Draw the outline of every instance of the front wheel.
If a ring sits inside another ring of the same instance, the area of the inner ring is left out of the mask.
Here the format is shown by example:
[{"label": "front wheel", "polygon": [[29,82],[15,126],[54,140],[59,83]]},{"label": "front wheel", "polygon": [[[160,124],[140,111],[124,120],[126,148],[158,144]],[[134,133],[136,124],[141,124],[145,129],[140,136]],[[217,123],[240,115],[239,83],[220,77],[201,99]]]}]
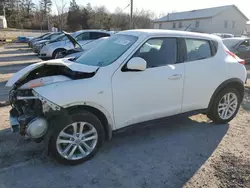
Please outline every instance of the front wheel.
[{"label": "front wheel", "polygon": [[54,51],[52,55],[52,58],[55,59],[61,58],[62,55],[60,54],[66,50],[62,49],[58,49]]},{"label": "front wheel", "polygon": [[215,99],[207,115],[208,117],[216,123],[227,123],[233,119],[236,115],[239,109],[240,105],[240,95],[238,91],[236,89],[232,88],[226,88],[219,93]]},{"label": "front wheel", "polygon": [[104,129],[99,119],[93,114],[89,112],[85,111],[79,111],[70,115],[68,123],[63,122],[58,119],[53,125],[53,130],[51,139],[50,144],[50,151],[56,160],[61,163],[66,164],[78,164],[90,159],[96,153],[98,149],[102,144],[104,140]]}]

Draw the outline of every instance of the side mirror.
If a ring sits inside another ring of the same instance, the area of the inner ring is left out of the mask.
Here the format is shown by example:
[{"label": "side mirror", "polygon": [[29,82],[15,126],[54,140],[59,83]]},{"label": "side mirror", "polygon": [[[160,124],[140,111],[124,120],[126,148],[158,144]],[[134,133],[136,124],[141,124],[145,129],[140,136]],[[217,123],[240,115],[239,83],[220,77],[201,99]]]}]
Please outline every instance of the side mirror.
[{"label": "side mirror", "polygon": [[147,62],[143,59],[139,57],[134,57],[128,61],[127,65],[126,69],[127,67],[127,70],[136,71],[143,71],[145,70],[147,66]]},{"label": "side mirror", "polygon": [[247,51],[248,49],[249,48],[245,45],[240,45],[238,49],[240,50],[238,51]]}]

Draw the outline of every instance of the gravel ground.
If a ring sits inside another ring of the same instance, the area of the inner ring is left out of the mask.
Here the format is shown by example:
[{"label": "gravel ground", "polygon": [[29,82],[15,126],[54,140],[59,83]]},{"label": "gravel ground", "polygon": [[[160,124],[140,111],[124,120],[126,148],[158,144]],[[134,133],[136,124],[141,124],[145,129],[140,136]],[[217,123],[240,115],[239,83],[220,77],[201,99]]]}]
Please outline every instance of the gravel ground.
[{"label": "gravel ground", "polygon": [[[216,125],[212,123],[203,115],[181,115],[167,118],[132,128],[120,133],[116,133],[111,141],[105,143],[96,156],[91,160],[83,164],[76,166],[62,166],[46,155],[43,143],[37,144],[31,142],[16,134],[10,134],[8,118],[8,106],[0,108],[0,188],[15,188],[24,187],[29,188],[58,187],[62,188],[71,187],[114,187],[167,188],[186,187],[190,188],[197,187],[209,187],[213,188],[220,187],[250,187],[250,138],[250,85],[248,85],[242,106],[236,118],[226,125]],[[6,71],[8,73],[1,73],[0,78],[5,81],[10,76],[12,72]],[[14,65],[27,63],[26,61],[18,63],[10,61]],[[4,70],[0,66],[0,71]]]}]

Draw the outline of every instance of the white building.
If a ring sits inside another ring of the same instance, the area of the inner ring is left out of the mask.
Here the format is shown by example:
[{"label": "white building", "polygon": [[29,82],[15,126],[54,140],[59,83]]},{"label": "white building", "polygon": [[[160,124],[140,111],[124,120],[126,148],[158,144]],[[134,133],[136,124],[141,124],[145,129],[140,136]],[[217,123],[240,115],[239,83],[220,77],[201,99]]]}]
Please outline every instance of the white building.
[{"label": "white building", "polygon": [[202,9],[189,11],[172,13],[168,14],[168,15],[154,21],[154,28],[157,29],[185,30],[201,32],[212,33],[229,33],[237,35],[243,34],[246,30],[246,22],[250,20],[234,5],[228,5],[226,6],[216,7],[212,8]]},{"label": "white building", "polygon": [[7,28],[7,22],[5,17],[4,16],[0,16],[0,29]]},{"label": "white building", "polygon": [[250,36],[250,24],[249,22],[246,26],[246,31],[248,36]]}]

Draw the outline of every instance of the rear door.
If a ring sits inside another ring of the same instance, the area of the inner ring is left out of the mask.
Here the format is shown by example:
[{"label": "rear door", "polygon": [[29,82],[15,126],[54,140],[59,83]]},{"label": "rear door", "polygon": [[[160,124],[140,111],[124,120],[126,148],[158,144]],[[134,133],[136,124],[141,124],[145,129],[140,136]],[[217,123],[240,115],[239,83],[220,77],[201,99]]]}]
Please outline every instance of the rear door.
[{"label": "rear door", "polygon": [[186,55],[184,64],[185,66],[185,71],[184,90],[183,97],[182,112],[186,112],[194,110],[203,109],[207,108],[211,97],[216,88],[225,80],[225,67],[223,62],[220,62],[220,59],[218,59],[217,47],[215,47],[211,41],[204,39],[197,39],[187,38],[183,40],[184,47],[186,50]]}]

